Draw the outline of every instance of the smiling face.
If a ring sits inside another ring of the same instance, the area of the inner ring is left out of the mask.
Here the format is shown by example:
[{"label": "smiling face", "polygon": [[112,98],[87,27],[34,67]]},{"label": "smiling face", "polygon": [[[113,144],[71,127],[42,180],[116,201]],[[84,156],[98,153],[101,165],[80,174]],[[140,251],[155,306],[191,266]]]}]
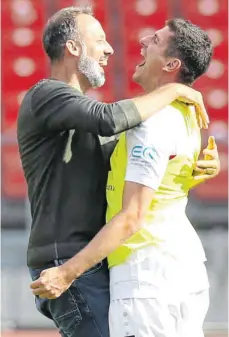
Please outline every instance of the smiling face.
[{"label": "smiling face", "polygon": [[79,71],[86,76],[93,87],[98,87],[104,84],[105,80],[104,70],[103,69],[107,64],[109,56],[113,54],[113,50],[109,43],[106,40],[106,36],[104,31],[101,25],[98,20],[91,16],[82,14],[77,19],[79,30],[82,37],[82,53],[78,65]]},{"label": "smiling face", "polygon": [[106,40],[106,37],[102,27],[98,21],[93,17],[93,13],[90,6],[86,6],[80,7],[72,6],[70,7],[63,8],[57,12],[50,18],[45,26],[43,37],[43,45],[52,65],[64,69],[63,73],[67,74],[67,81],[71,83],[73,78],[80,82],[81,89],[85,90],[90,87],[98,87],[104,84],[105,81],[104,68],[107,64],[109,56],[113,54],[113,49]]},{"label": "smiling face", "polygon": [[[99,87],[103,85],[105,81],[105,76],[103,67],[106,67],[109,57],[109,56],[113,54],[113,50],[109,43],[106,41],[106,37],[103,29],[100,23],[93,17],[89,15],[84,14],[80,14],[77,18],[77,23],[79,30],[81,38],[80,39],[81,51],[80,56],[77,60],[77,67],[80,73],[84,75],[87,79],[92,87]],[[68,51],[72,52],[71,47]]]},{"label": "smiling face", "polygon": [[136,70],[133,76],[133,80],[140,85],[147,91],[154,89],[159,84],[163,83],[163,79],[166,79],[166,81],[174,79],[179,71],[181,65],[181,61],[179,59],[166,56],[166,52],[169,46],[170,38],[175,34],[168,28],[170,27],[166,26],[160,30],[156,31],[154,35],[147,36],[140,40],[140,44],[142,45],[141,54],[143,58],[142,62],[138,65],[137,64]]}]

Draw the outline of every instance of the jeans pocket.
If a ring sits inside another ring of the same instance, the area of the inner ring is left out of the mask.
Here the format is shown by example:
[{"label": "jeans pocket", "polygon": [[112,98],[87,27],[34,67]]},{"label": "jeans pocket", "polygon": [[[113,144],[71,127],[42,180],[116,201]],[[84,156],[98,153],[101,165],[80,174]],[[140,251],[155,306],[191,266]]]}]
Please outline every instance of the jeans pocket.
[{"label": "jeans pocket", "polygon": [[[63,293],[58,299],[51,300],[37,296],[35,297],[35,301],[37,310],[45,316],[53,320],[55,324],[60,331],[63,336],[71,336],[76,328],[80,324],[82,317],[79,307],[80,304],[84,302],[79,292],[76,287],[72,286],[68,290]],[[50,266],[45,267],[47,268],[37,269],[30,269],[30,274],[33,281],[39,278],[42,271],[55,265]]]},{"label": "jeans pocket", "polygon": [[[81,301],[78,290],[71,287],[66,291],[58,298],[54,300],[50,300],[46,298],[40,298],[39,296],[35,296],[35,301],[37,309],[40,313],[54,321],[56,325],[60,330],[66,334],[69,330],[73,329],[78,325],[82,318],[77,302]],[[33,281],[38,279],[42,271],[48,268],[56,266],[53,264],[41,269],[30,269],[30,274]]]},{"label": "jeans pocket", "polygon": [[[103,266],[104,262],[102,261],[100,262],[85,272],[79,277],[77,278],[79,279],[89,276],[99,271]],[[59,264],[61,265],[68,261],[70,259],[62,259],[58,260]]]},{"label": "jeans pocket", "polygon": [[49,300],[49,310],[51,314],[52,318],[56,325],[59,329],[63,336],[72,336],[75,330],[82,320],[82,316],[77,302],[77,296],[73,293],[75,293],[76,289],[73,290],[71,286],[67,291],[66,291],[58,298],[54,300]]}]

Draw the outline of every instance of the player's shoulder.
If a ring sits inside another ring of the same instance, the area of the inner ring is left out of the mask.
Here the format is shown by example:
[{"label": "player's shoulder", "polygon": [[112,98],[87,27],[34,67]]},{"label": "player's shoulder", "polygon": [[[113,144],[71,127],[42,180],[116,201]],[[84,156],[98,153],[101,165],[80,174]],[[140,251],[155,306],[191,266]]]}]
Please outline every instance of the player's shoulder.
[{"label": "player's shoulder", "polygon": [[146,139],[159,142],[163,142],[164,144],[168,141],[169,143],[173,143],[177,136],[180,132],[181,127],[183,118],[181,113],[177,107],[172,105],[169,105],[157,112],[151,117],[147,120],[142,123],[137,127],[128,131],[127,134],[127,140],[134,138],[141,139]]},{"label": "player's shoulder", "polygon": [[181,114],[179,109],[172,105],[169,105],[157,112],[152,116],[144,122],[142,124],[150,127],[162,124],[166,126],[166,125],[171,127],[175,125],[175,121],[181,117]]},{"label": "player's shoulder", "polygon": [[157,112],[152,116],[148,119],[140,124],[136,127],[127,131],[127,138],[129,139],[133,137],[135,138],[148,139],[157,139],[155,138],[159,139],[163,138],[163,140],[166,134],[170,139],[173,132],[173,125],[175,121],[173,117],[172,117],[174,113],[173,111],[173,107],[167,106],[165,108]]},{"label": "player's shoulder", "polygon": [[30,90],[30,92],[28,93],[31,104],[31,106],[33,110],[42,109],[46,106],[47,102],[52,102],[52,104],[57,106],[72,97],[81,96],[83,96],[81,92],[68,85],[68,84],[61,81],[56,80],[52,79],[44,79],[35,84]]},{"label": "player's shoulder", "polygon": [[41,92],[44,96],[46,95],[48,96],[49,94],[57,91],[58,89],[58,92],[66,92],[73,93],[75,96],[76,94],[83,95],[79,91],[70,86],[66,83],[55,79],[42,79],[42,80],[38,82],[31,88],[31,92],[33,96],[39,95]]}]

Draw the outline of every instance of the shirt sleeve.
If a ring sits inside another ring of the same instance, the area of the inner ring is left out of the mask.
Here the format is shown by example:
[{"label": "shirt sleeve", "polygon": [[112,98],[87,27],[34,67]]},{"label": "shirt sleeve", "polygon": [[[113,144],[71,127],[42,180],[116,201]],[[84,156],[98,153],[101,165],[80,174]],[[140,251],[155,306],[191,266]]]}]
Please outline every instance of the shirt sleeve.
[{"label": "shirt sleeve", "polygon": [[141,118],[134,104],[131,100],[126,100],[113,103],[102,103],[92,99],[82,94],[73,88],[62,82],[53,80],[46,80],[40,83],[33,91],[31,100],[30,109],[32,114],[39,122],[43,128],[55,131],[63,131],[73,129],[80,129],[85,131],[103,136],[111,136],[120,133],[137,125],[141,122]]},{"label": "shirt sleeve", "polygon": [[170,156],[175,154],[175,141],[171,131],[171,124],[169,127],[168,113],[167,115],[165,110],[152,117],[147,121],[143,123],[139,126],[127,132],[127,145],[128,161],[125,180],[141,184],[151,188],[156,191],[158,188],[165,173]]}]

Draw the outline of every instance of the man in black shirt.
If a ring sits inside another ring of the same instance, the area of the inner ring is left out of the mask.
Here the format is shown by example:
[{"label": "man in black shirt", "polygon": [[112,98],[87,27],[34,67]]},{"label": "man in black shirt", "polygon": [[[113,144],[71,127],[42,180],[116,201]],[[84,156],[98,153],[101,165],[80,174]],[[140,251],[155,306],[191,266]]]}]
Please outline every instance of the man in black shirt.
[{"label": "man in black shirt", "polygon": [[[109,56],[113,54],[113,50],[106,40],[104,32],[100,24],[91,14],[90,9],[73,7],[59,11],[50,19],[45,28],[43,40],[45,50],[51,61],[51,79],[42,80],[29,90],[21,105],[18,121],[18,140],[22,163],[28,186],[29,199],[31,204],[32,222],[27,258],[32,280],[38,279],[43,270],[53,266],[59,266],[87,245],[104,224],[106,203],[105,190],[110,155],[115,145],[115,139],[107,138],[138,125],[153,114],[179,97],[196,104],[199,120],[206,128],[208,122],[201,95],[192,89],[180,84],[169,84],[143,96],[110,104],[101,103],[84,96],[84,92],[91,87],[98,87],[104,84],[105,78],[103,68],[107,63]],[[109,281],[106,263],[101,262],[77,279],[63,295],[55,300],[45,299],[45,292],[35,299],[38,310],[54,321],[62,336],[93,337],[109,337],[107,313],[109,304]]]}]

